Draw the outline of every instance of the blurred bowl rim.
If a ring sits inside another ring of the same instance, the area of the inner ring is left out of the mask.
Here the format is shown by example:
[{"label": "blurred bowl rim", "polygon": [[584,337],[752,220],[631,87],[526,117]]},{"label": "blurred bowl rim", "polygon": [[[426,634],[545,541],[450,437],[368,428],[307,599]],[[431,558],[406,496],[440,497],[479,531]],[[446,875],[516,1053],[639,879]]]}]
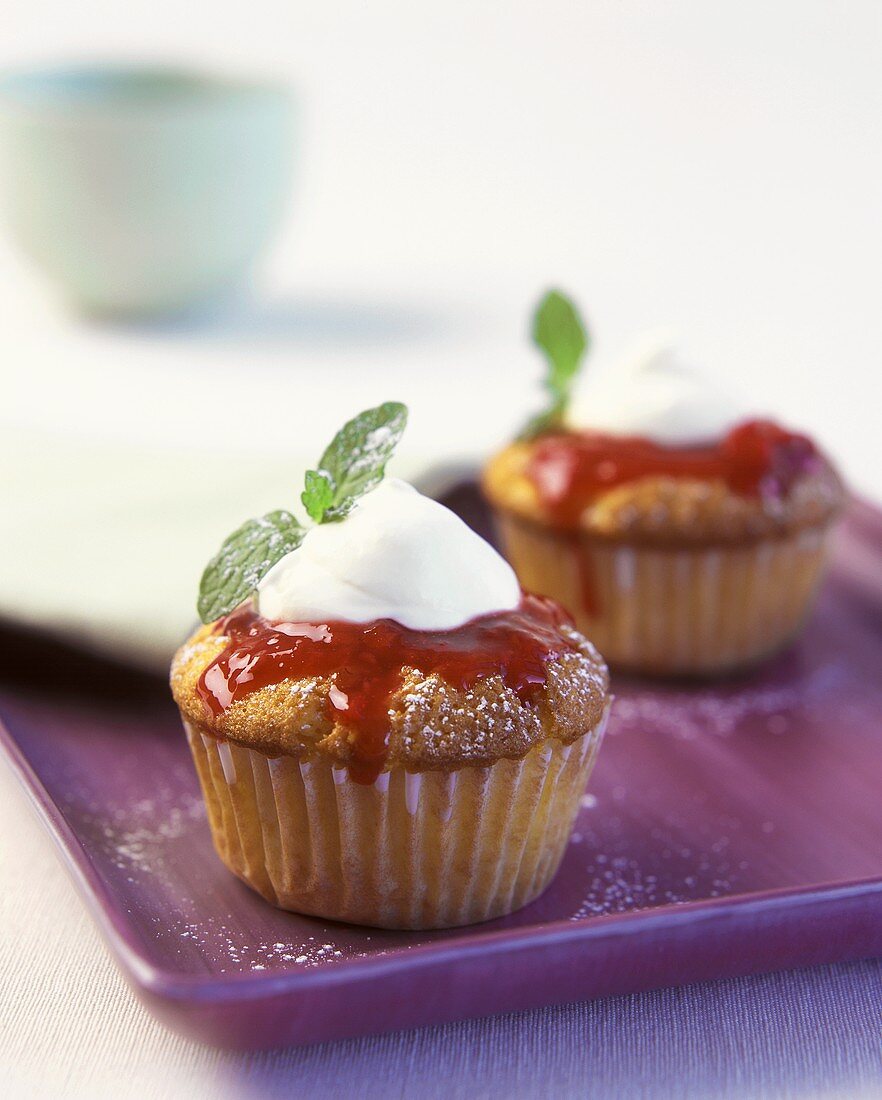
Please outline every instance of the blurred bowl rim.
[{"label": "blurred bowl rim", "polygon": [[0,70],[0,108],[7,113],[15,112],[47,116],[103,116],[124,114],[137,117],[162,115],[172,112],[177,115],[183,110],[197,112],[273,103],[289,109],[293,106],[295,89],[281,80],[241,77],[182,64],[74,62]]}]

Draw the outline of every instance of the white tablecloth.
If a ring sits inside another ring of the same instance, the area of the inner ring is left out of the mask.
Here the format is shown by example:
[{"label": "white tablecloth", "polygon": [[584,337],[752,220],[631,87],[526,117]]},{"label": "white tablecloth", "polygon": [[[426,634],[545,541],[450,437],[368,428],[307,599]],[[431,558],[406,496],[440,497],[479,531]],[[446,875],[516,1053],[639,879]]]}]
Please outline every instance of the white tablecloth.
[{"label": "white tablecloth", "polygon": [[[411,402],[414,417],[406,442],[412,464],[479,455],[504,437],[535,399],[539,362],[524,340],[527,309],[551,280],[576,292],[593,324],[599,361],[613,359],[635,332],[662,324],[678,326],[693,357],[752,396],[756,405],[819,434],[858,487],[882,499],[878,441],[882,28],[875,0],[707,4],[703,0],[511,3],[330,0],[310,5],[258,0],[183,5],[167,0],[72,4],[59,0],[5,0],[0,65],[81,55],[175,58],[288,76],[303,93],[302,167],[294,204],[252,305],[199,326],[132,331],[84,327],[57,310],[34,275],[0,242],[0,449],[6,526],[0,545],[0,612],[37,622],[64,606],[67,628],[155,663],[180,622],[195,563],[244,509],[283,505],[262,476],[252,498],[246,478],[212,505],[198,454],[208,439],[241,474],[245,462],[297,464],[318,449],[342,415],[390,396]],[[231,1056],[189,1045],[156,1024],[128,993],[5,768],[0,771],[0,1095],[30,1097],[313,1096],[854,1096],[882,1094],[880,964],[871,963],[710,985],[267,1056]],[[175,573],[155,589],[145,560],[162,569],[168,526],[136,544],[153,492],[181,530]],[[98,458],[108,505],[82,478]],[[116,562],[88,573],[90,539]],[[160,455],[150,477],[126,482],[125,471],[151,469],[144,456]],[[67,500],[62,523],[46,502]],[[225,433],[231,414],[243,419],[241,431]],[[24,461],[36,444],[42,461]]]}]

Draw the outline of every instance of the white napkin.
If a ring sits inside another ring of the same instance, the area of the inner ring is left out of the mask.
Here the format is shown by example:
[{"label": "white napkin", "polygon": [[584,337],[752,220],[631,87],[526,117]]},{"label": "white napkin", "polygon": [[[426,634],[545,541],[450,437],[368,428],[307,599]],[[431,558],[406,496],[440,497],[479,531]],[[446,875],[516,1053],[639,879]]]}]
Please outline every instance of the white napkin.
[{"label": "white napkin", "polygon": [[[278,507],[298,508],[301,472],[316,456],[257,454],[244,451],[163,448],[105,442],[93,443],[57,434],[4,428],[0,442],[0,467],[6,472],[0,523],[0,615],[155,671],[166,667],[173,651],[196,621],[195,603],[200,572],[221,541],[244,519]],[[391,470],[430,491],[440,491],[457,473],[432,468],[411,455],[395,457]]]}]

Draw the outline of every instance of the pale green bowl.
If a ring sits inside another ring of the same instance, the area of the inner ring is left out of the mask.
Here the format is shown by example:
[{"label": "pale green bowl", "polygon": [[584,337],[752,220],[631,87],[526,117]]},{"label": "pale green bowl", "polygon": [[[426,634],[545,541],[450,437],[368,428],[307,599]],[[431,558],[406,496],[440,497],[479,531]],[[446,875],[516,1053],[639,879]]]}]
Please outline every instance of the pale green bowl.
[{"label": "pale green bowl", "polygon": [[244,281],[278,224],[289,193],[294,149],[294,114],[291,94],[282,86],[220,79],[172,69],[84,67],[13,73],[0,80],[0,202],[13,237],[72,303],[86,312],[123,317],[150,317],[187,310]]}]

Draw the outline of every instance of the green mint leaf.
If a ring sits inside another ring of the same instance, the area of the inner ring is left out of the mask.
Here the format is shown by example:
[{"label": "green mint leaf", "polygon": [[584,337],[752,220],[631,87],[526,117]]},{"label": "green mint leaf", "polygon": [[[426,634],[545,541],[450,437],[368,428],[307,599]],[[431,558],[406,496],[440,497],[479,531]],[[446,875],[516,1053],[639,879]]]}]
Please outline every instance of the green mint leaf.
[{"label": "green mint leaf", "polygon": [[301,496],[301,500],[310,518],[317,523],[321,522],[326,511],[332,503],[334,498],[334,486],[329,474],[322,470],[307,470],[305,476],[305,488]]},{"label": "green mint leaf", "polygon": [[252,594],[260,581],[277,561],[299,546],[305,534],[305,530],[291,513],[279,509],[259,519],[248,520],[227,538],[204,571],[201,580],[197,607],[201,620],[210,623],[231,612]]},{"label": "green mint leaf", "polygon": [[530,438],[562,423],[570,397],[573,382],[579,370],[582,359],[589,345],[589,338],[584,324],[574,304],[561,291],[551,290],[546,294],[537,307],[533,319],[532,336],[535,343],[545,354],[548,364],[548,372],[543,383],[551,398],[551,405],[546,411],[530,419],[520,438]]},{"label": "green mint leaf", "polygon": [[561,424],[565,410],[565,402],[556,399],[547,410],[530,418],[521,432],[520,438],[528,440],[550,431]]},{"label": "green mint leaf", "polygon": [[310,504],[304,503],[307,507],[323,505],[320,509],[320,523],[341,520],[351,509],[358,498],[377,484],[383,477],[386,465],[406,426],[408,413],[405,405],[395,402],[387,402],[377,407],[367,410],[349,421],[336,435],[321,457],[316,475],[324,479],[331,490],[330,500],[325,501],[328,492],[323,488],[319,498],[314,497],[308,482],[306,492],[310,494]]},{"label": "green mint leaf", "polygon": [[578,372],[580,363],[588,345],[586,330],[574,304],[558,290],[552,290],[547,293],[538,306],[534,316],[532,334],[534,342],[544,351],[549,365],[549,372],[545,384],[553,397],[565,400],[568,396],[572,381]]},{"label": "green mint leaf", "polygon": [[[323,454],[318,469],[307,471],[301,500],[311,519],[320,523],[340,519],[348,513],[358,497],[382,480],[386,464],[406,427],[407,409],[403,404],[389,402],[362,413],[343,426]],[[300,546],[307,532],[290,512],[278,510],[258,519],[249,520],[229,536],[203,572],[197,605],[201,621],[210,623],[232,611],[252,595],[261,580],[280,559]]]}]

